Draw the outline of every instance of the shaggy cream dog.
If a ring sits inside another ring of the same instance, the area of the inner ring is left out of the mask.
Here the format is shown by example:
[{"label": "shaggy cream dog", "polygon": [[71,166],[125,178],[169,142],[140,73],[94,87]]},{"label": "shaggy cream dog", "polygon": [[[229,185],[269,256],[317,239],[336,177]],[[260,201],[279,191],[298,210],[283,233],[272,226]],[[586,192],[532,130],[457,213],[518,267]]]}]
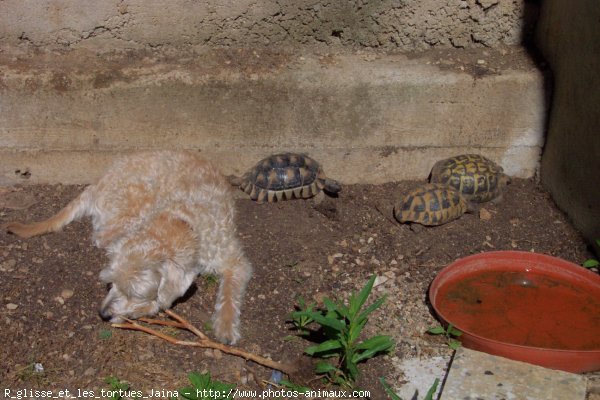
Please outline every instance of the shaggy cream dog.
[{"label": "shaggy cream dog", "polygon": [[96,184],[88,187],[56,215],[44,221],[30,224],[12,223],[6,226],[7,231],[24,238],[57,231],[70,222],[84,216],[91,216],[96,247],[107,249],[110,263],[100,274],[102,281],[113,284],[100,309],[102,318],[116,322],[122,317],[135,318],[152,315],[171,306],[174,301],[185,293],[199,273],[217,274],[221,277],[213,323],[215,335],[221,342],[234,343],[240,338],[239,327],[240,309],[246,285],[251,275],[251,266],[244,254],[236,234],[233,199],[230,186],[213,166],[192,153],[184,152],[162,151],[137,154],[118,160]]}]

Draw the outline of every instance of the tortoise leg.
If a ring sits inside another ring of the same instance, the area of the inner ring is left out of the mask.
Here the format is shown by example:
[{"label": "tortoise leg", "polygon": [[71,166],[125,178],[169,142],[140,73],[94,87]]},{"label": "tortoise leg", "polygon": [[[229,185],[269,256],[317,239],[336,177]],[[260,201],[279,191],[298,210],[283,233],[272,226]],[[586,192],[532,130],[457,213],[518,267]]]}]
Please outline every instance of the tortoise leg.
[{"label": "tortoise leg", "polygon": [[317,206],[321,204],[324,200],[325,198],[325,194],[321,189],[313,198],[314,205]]}]

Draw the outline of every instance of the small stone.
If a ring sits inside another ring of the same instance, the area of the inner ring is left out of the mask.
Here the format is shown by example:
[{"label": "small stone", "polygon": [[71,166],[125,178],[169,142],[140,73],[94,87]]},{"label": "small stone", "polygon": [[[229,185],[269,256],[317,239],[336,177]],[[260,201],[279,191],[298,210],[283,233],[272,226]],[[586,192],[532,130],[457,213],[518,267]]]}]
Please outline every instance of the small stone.
[{"label": "small stone", "polygon": [[477,62],[477,64],[481,65],[486,64],[486,61],[482,59],[478,59]]},{"label": "small stone", "polygon": [[63,305],[65,301],[64,300],[62,297],[58,296],[53,299],[59,303],[59,304]]},{"label": "small stone", "polygon": [[355,262],[358,266],[363,266],[366,264],[361,260],[359,259],[361,258],[357,258],[356,257]]},{"label": "small stone", "polygon": [[376,287],[388,281],[390,279],[384,276],[377,276],[375,279],[373,286]]},{"label": "small stone", "polygon": [[61,297],[66,300],[72,297],[74,293],[74,291],[70,289],[65,289],[61,291]]},{"label": "small stone", "polygon": [[390,262],[390,265],[396,265],[399,263],[394,259],[393,258]]},{"label": "small stone", "polygon": [[218,360],[222,358],[222,353],[219,349],[215,349],[213,350],[214,358]]},{"label": "small stone", "polygon": [[345,239],[340,242],[340,246],[344,247],[348,247],[348,244],[346,240]]},{"label": "small stone", "polygon": [[479,211],[479,218],[482,220],[489,220],[492,218],[492,214],[486,209],[485,208],[481,208]]},{"label": "small stone", "polygon": [[257,297],[262,300],[265,300],[266,298],[267,297],[263,294],[259,294]]},{"label": "small stone", "polygon": [[334,257],[330,255],[327,256],[328,264],[332,265],[334,261]]},{"label": "small stone", "polygon": [[92,367],[88,367],[84,372],[84,376],[94,376],[96,374],[96,370]]},{"label": "small stone", "polygon": [[18,305],[13,303],[9,303],[5,305],[8,310],[16,310],[18,307]]},{"label": "small stone", "polygon": [[26,251],[27,249],[28,251],[28,245],[27,243],[23,243],[22,245],[22,249]]}]

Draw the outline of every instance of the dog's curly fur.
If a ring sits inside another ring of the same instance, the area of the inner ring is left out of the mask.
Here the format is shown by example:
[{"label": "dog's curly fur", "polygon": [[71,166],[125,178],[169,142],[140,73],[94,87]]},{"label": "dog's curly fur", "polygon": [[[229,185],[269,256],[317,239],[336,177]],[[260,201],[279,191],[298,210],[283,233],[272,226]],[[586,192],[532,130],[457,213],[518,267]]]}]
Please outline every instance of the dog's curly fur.
[{"label": "dog's curly fur", "polygon": [[118,160],[96,184],[88,187],[56,215],[44,221],[30,224],[12,223],[6,226],[7,231],[24,238],[56,231],[77,218],[91,215],[96,246],[107,250],[110,263],[100,274],[102,281],[113,284],[100,309],[101,316],[114,322],[124,317],[135,318],[152,315],[171,306],[174,301],[185,293],[199,273],[217,274],[221,278],[213,324],[215,336],[223,342],[234,343],[240,338],[239,327],[240,309],[246,285],[251,275],[251,266],[244,254],[236,234],[232,189],[215,167],[191,152],[162,151],[135,154]]}]

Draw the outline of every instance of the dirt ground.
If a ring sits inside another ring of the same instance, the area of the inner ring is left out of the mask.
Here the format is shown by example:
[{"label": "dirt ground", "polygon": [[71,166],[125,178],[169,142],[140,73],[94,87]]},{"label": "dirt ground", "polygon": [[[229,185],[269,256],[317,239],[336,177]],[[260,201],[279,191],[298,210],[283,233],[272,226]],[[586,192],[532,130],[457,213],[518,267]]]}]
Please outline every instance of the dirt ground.
[{"label": "dirt ground", "polygon": [[[371,391],[371,399],[386,399],[377,378],[384,375],[389,382],[402,382],[404,374],[393,367],[400,359],[451,354],[441,338],[425,334],[427,328],[438,324],[427,304],[427,288],[438,272],[455,259],[476,253],[495,250],[522,250],[551,254],[579,264],[591,256],[581,236],[555,206],[549,195],[532,180],[516,180],[509,186],[501,204],[483,204],[484,210],[439,227],[413,230],[392,220],[392,204],[420,182],[400,182],[377,186],[361,185],[344,187],[338,198],[328,198],[318,206],[312,201],[295,200],[281,203],[257,204],[240,196],[237,201],[239,233],[255,272],[249,286],[242,317],[242,338],[238,347],[281,361],[296,363],[301,371],[292,380],[317,388],[323,385],[311,372],[315,361],[302,353],[311,343],[295,337],[288,320],[298,297],[321,303],[324,296],[342,298],[361,287],[373,273],[379,277],[372,298],[387,294],[387,300],[368,322],[366,334],[390,334],[397,345],[391,354],[377,357],[361,365],[360,388]],[[129,383],[134,390],[166,389],[173,390],[187,384],[187,372],[209,370],[214,378],[237,384],[239,388],[260,389],[272,372],[256,364],[218,352],[174,345],[140,332],[120,330],[101,320],[96,312],[107,290],[97,277],[107,260],[103,252],[93,247],[90,238],[90,224],[87,220],[69,225],[63,232],[25,240],[1,232],[0,237],[0,378],[2,388],[93,390],[110,389],[103,379],[113,376]],[[1,221],[43,219],[53,214],[81,191],[81,186],[29,186],[3,189]],[[186,298],[175,305],[174,310],[201,328],[208,328],[218,284],[213,278],[199,277]],[[34,362],[43,365],[43,372],[33,371]],[[193,338],[186,333],[177,333],[178,338]]]}]

